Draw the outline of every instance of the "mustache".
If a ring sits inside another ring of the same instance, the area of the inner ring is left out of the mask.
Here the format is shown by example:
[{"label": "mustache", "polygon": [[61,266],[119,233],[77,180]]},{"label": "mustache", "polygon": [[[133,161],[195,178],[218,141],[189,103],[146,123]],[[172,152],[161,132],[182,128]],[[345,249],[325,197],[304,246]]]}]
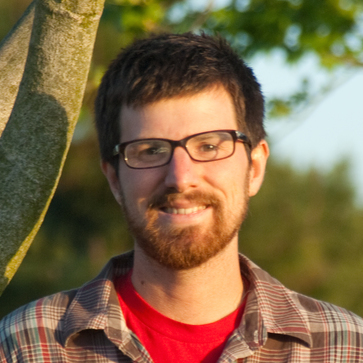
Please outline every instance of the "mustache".
[{"label": "mustache", "polygon": [[185,201],[194,202],[198,204],[203,204],[209,206],[218,207],[220,204],[220,200],[212,194],[199,191],[195,191],[184,193],[177,192],[173,189],[174,190],[167,190],[162,193],[154,195],[151,199],[149,203],[149,208],[161,208],[174,202],[181,200]]}]

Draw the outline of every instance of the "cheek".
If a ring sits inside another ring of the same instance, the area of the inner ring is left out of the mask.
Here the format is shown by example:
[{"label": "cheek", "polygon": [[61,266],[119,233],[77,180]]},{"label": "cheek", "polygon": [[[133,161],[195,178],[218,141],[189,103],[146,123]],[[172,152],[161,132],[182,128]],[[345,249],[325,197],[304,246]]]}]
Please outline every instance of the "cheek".
[{"label": "cheek", "polygon": [[130,205],[141,205],[147,203],[147,201],[154,193],[158,188],[160,184],[159,179],[154,171],[155,169],[138,170],[132,169],[126,167],[122,169],[121,168],[120,173],[121,187],[123,192],[125,201]]},{"label": "cheek", "polygon": [[233,160],[231,157],[231,160],[227,159],[223,161],[218,165],[213,166],[207,175],[209,175],[208,182],[216,189],[220,190],[225,196],[229,200],[237,202],[245,193],[246,187],[246,181],[249,177],[249,169],[247,160]]}]

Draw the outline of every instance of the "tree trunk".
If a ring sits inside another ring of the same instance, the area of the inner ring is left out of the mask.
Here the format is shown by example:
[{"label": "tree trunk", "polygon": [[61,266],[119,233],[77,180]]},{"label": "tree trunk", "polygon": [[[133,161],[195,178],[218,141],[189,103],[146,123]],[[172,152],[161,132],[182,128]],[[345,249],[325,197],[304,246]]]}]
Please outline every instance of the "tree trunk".
[{"label": "tree trunk", "polygon": [[[0,138],[0,294],[17,270],[42,222],[48,206],[56,188],[79,114],[88,74],[97,29],[105,0],[36,0],[35,4],[33,25],[24,72],[10,118]],[[27,9],[28,14],[22,24],[17,27],[18,35],[8,37],[6,42],[7,50],[12,49],[20,53],[19,59],[9,66],[5,74],[11,81],[6,85],[2,84],[2,89],[9,86],[15,88],[22,72],[21,67],[26,49],[19,49],[26,41],[26,29],[30,28],[32,10]],[[9,102],[5,103],[4,116],[13,96],[17,92],[7,90]]]}]

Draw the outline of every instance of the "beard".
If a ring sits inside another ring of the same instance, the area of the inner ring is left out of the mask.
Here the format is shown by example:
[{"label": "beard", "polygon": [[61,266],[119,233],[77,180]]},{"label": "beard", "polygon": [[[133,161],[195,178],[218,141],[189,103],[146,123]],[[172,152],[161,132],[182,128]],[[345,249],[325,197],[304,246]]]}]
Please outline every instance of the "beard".
[{"label": "beard", "polygon": [[[223,203],[214,195],[195,191],[188,193],[180,193],[171,188],[163,193],[155,196],[150,200],[145,216],[134,215],[121,188],[122,205],[129,229],[139,247],[150,257],[164,267],[175,270],[184,270],[193,268],[201,265],[216,255],[226,247],[238,233],[239,229],[247,214],[248,208],[247,182],[249,179],[247,174],[244,187],[244,197],[234,212],[223,207]],[[204,205],[212,209],[213,217],[209,224],[197,225],[184,227],[160,224],[158,218],[160,208],[180,199],[189,201],[197,205]]]}]

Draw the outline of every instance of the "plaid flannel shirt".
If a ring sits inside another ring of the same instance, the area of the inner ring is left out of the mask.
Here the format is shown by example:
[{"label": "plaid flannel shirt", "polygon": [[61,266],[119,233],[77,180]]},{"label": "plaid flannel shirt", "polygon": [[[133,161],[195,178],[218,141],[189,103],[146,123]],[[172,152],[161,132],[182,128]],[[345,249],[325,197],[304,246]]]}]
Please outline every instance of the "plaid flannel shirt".
[{"label": "plaid flannel shirt", "polygon": [[[4,318],[0,323],[0,362],[7,362],[111,362],[129,362],[152,363],[151,358],[136,336],[127,328],[120,308],[113,282],[114,277],[126,273],[132,266],[134,256],[131,252],[114,258],[107,264],[98,277],[78,289],[59,293],[38,300],[18,309]],[[328,303],[318,301],[289,290],[241,254],[241,272],[251,282],[245,312],[240,325],[233,333],[226,343],[225,350],[217,363],[238,362],[242,363],[273,362],[323,362],[327,363],[340,362],[363,362],[363,320],[352,313]]]}]

